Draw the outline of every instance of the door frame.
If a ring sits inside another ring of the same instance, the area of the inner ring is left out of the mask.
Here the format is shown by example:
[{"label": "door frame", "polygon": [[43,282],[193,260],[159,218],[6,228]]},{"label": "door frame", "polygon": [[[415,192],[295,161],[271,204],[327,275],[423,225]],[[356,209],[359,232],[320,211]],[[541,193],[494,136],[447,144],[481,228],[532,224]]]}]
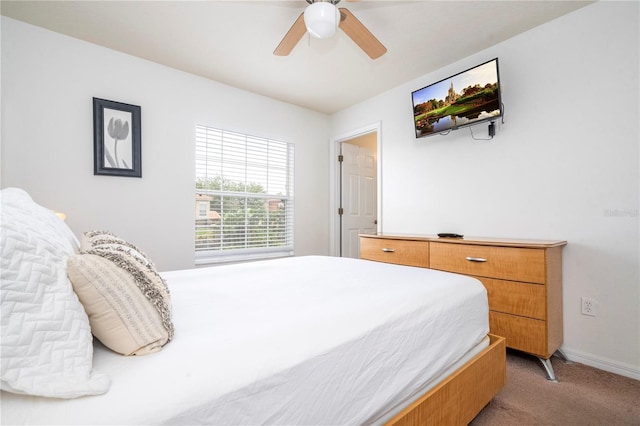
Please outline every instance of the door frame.
[{"label": "door frame", "polygon": [[340,202],[340,168],[338,165],[338,156],[340,152],[340,144],[356,137],[375,132],[377,138],[376,145],[376,179],[377,203],[376,207],[377,211],[377,232],[382,233],[382,190],[381,192],[382,174],[381,160],[382,150],[381,121],[366,126],[343,133],[333,137],[330,140],[330,196],[329,205],[330,229],[329,252],[330,256],[339,256],[340,250],[340,231],[338,209]]}]

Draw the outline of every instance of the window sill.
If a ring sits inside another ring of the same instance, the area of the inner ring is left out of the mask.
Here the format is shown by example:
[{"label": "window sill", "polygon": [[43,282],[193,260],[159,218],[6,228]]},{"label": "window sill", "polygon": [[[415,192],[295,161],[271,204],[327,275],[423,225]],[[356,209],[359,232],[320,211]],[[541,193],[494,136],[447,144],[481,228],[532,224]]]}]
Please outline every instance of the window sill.
[{"label": "window sill", "polygon": [[196,254],[195,265],[198,266],[207,266],[219,264],[236,263],[250,261],[273,259],[277,258],[290,257],[294,255],[293,250],[289,251],[264,252],[254,253],[239,253],[219,255]]}]

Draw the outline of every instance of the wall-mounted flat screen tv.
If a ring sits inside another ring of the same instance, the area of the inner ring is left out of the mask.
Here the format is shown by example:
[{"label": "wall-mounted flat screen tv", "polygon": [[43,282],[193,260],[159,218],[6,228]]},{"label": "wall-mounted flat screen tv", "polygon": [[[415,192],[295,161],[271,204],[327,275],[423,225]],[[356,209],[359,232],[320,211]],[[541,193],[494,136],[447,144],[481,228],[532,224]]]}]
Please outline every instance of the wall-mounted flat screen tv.
[{"label": "wall-mounted flat screen tv", "polygon": [[412,92],[412,96],[416,137],[419,138],[443,133],[466,126],[494,120],[502,115],[502,108],[499,79],[498,58],[494,59]]}]

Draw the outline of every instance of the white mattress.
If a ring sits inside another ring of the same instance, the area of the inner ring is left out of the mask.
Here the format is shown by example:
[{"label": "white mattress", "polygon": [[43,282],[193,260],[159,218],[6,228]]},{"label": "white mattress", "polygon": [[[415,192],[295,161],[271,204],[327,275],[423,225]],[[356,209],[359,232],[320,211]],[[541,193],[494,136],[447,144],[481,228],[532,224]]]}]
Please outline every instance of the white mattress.
[{"label": "white mattress", "polygon": [[486,290],[473,278],[431,270],[342,258],[310,256],[163,273],[171,290],[174,313],[175,339],[158,353],[140,357],[122,357],[96,343],[93,369],[111,375],[112,387],[105,395],[62,400],[2,393],[2,424],[330,424],[375,424],[387,419],[421,393],[454,365],[478,349],[489,330]]}]

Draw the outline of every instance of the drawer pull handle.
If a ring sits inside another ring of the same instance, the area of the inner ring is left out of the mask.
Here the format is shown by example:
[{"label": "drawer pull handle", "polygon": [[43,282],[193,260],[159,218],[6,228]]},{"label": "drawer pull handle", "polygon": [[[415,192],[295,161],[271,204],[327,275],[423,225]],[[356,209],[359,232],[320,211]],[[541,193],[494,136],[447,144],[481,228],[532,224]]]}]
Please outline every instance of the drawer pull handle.
[{"label": "drawer pull handle", "polygon": [[382,252],[389,253],[394,253],[395,251],[395,249],[389,248],[382,248]]},{"label": "drawer pull handle", "polygon": [[483,263],[481,262],[487,262],[487,259],[483,258],[475,257],[466,257],[467,262],[468,261],[475,262]]}]

